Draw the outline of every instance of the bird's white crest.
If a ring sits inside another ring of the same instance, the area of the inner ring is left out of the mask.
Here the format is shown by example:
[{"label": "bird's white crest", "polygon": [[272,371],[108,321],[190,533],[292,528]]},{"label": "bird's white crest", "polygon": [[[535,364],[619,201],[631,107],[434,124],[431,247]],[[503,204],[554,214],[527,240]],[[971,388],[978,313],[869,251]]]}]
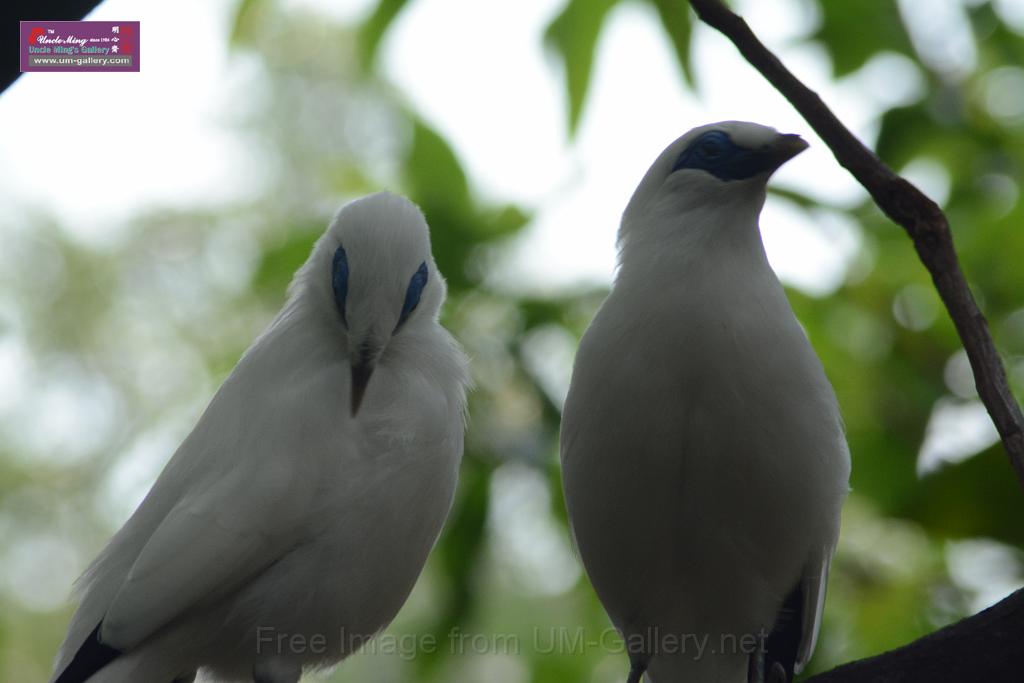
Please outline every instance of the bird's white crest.
[{"label": "bird's white crest", "polygon": [[[468,377],[463,352],[436,320],[446,289],[431,257],[427,224],[410,201],[382,192],[343,207],[296,276],[283,309],[242,358],[133,515],[91,565],[78,584],[81,604],[73,617],[52,680],[77,681],[98,668],[90,682],[169,681],[204,667],[213,677],[295,683],[303,667],[328,665],[342,659],[391,620],[410,592],[451,504],[463,442],[463,408]],[[359,415],[350,405],[357,353],[372,338],[375,368]],[[347,252],[346,302],[337,301],[336,256],[342,244]],[[418,302],[401,327],[397,323],[409,301],[410,281],[422,265],[429,273],[417,286]],[[314,649],[289,647],[291,636],[323,645]]]},{"label": "bird's white crest", "polygon": [[[811,655],[817,633],[829,561],[838,537],[840,508],[848,487],[849,458],[834,393],[765,256],[757,224],[768,176],[807,144],[755,123],[726,122],[696,128],[671,144],[652,164],[625,210],[619,236],[620,264],[613,289],[581,341],[562,418],[561,449],[565,494],[574,536],[587,572],[614,624],[637,646],[630,659],[655,682],[745,683],[749,655],[727,645],[772,629],[788,596],[800,601],[792,650],[787,666],[799,670]],[[674,641],[650,642],[653,633],[674,637]]]},{"label": "bird's white crest", "polygon": [[[335,314],[330,278],[321,277],[324,272],[330,272],[332,259],[338,247],[344,247],[351,265],[349,288],[350,306],[349,321],[356,337],[376,326],[378,334],[389,335],[394,328],[409,281],[421,263],[427,263],[429,275],[419,308],[419,317],[433,323],[446,294],[446,288],[432,257],[428,226],[419,208],[404,197],[387,193],[379,193],[353,201],[339,210],[325,233],[318,241],[309,260],[299,271],[290,289],[290,297],[304,296],[315,300],[327,315]],[[342,334],[349,335],[343,326]]]}]

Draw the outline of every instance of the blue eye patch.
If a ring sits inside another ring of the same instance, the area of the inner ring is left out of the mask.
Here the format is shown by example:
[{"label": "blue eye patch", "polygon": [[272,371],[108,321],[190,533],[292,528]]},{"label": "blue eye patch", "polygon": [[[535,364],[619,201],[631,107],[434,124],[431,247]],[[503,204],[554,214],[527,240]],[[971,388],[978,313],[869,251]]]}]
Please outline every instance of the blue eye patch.
[{"label": "blue eye patch", "polygon": [[672,170],[689,169],[703,170],[725,181],[746,179],[777,167],[779,163],[778,156],[769,149],[749,149],[737,146],[725,132],[716,130],[705,133],[692,142],[679,156]]},{"label": "blue eye patch", "polygon": [[425,288],[428,278],[428,269],[424,261],[419,267],[410,280],[406,293],[405,298],[399,320],[396,326],[396,330],[403,324],[412,312],[419,304],[423,289]]}]

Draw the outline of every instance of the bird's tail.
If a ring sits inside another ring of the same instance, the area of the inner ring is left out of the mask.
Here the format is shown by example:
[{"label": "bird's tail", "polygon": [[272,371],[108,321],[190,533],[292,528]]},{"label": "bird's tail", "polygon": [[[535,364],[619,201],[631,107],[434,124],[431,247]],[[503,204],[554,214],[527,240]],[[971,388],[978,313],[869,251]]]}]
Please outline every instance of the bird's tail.
[{"label": "bird's tail", "polygon": [[140,545],[134,537],[123,528],[97,556],[75,583],[71,597],[79,599],[79,605],[71,619],[66,636],[56,656],[53,675],[49,683],[55,683],[58,677],[68,666],[101,621],[128,573],[138,554]]},{"label": "bird's tail", "polygon": [[194,670],[183,670],[182,653],[188,650],[187,643],[181,631],[170,630],[146,641],[130,651],[119,655],[81,683],[95,683],[176,683],[192,680],[196,674]]},{"label": "bird's tail", "polygon": [[67,633],[55,659],[53,674],[49,683],[55,683],[102,620],[123,579],[123,573],[116,577],[101,571],[104,556],[102,552],[76,583],[73,595],[81,600],[71,620]]}]

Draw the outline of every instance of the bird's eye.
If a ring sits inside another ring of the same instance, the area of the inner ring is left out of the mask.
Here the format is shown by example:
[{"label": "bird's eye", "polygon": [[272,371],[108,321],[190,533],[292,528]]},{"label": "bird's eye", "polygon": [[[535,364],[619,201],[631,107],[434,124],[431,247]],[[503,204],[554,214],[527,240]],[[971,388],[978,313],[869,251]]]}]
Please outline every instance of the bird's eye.
[{"label": "bird's eye", "polygon": [[427,284],[428,276],[428,270],[425,262],[420,265],[416,272],[412,277],[408,286],[400,317],[396,327],[396,331],[406,320],[412,312],[418,305],[423,290]]},{"label": "bird's eye", "polygon": [[349,267],[346,253],[343,247],[339,246],[333,258],[332,273],[332,287],[336,306],[340,314],[343,323],[347,328],[346,309],[346,302],[348,287],[349,271]]},{"label": "bird's eye", "polygon": [[726,133],[719,131],[710,131],[701,136],[682,152],[676,161],[672,169],[673,172],[680,169],[696,169],[708,171],[717,175],[715,171],[735,158],[736,147]]},{"label": "bird's eye", "polygon": [[719,157],[723,152],[723,147],[717,140],[711,139],[707,139],[700,143],[697,148],[699,154],[708,159],[714,159]]}]

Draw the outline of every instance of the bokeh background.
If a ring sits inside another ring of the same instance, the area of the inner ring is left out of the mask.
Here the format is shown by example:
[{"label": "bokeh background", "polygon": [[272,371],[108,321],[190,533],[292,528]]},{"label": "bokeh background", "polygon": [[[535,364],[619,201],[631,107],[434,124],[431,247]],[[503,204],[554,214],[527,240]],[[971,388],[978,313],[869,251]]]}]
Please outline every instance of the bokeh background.
[{"label": "bokeh background", "polygon": [[[471,354],[475,383],[459,491],[449,522],[410,600],[387,632],[390,636],[435,635],[435,653],[400,647],[356,655],[324,680],[526,683],[623,680],[627,666],[569,543],[557,469],[557,428],[576,342],[612,281],[618,215],[649,162],[676,136],[705,121],[748,118],[807,136],[813,147],[778,173],[762,222],[768,254],[833,382],[845,415],[853,458],[852,485],[813,672],[894,647],[990,604],[1024,583],[1022,496],[980,403],[954,331],[905,235],[882,216],[798,117],[712,30],[698,26],[682,0],[529,0],[488,3],[469,0],[186,0],[170,3],[108,0],[90,18],[141,21],[141,74],[29,74],[0,97],[0,681],[43,681],[70,614],[69,586],[113,531],[127,518],[238,357],[282,303],[287,283],[336,208],[349,198],[388,187],[419,202],[432,227],[435,256],[451,287],[444,320]],[[758,32],[884,160],[916,182],[948,212],[964,268],[987,317],[1019,397],[1024,389],[1024,211],[1019,193],[1024,137],[1024,0],[744,0],[734,3]]]}]

